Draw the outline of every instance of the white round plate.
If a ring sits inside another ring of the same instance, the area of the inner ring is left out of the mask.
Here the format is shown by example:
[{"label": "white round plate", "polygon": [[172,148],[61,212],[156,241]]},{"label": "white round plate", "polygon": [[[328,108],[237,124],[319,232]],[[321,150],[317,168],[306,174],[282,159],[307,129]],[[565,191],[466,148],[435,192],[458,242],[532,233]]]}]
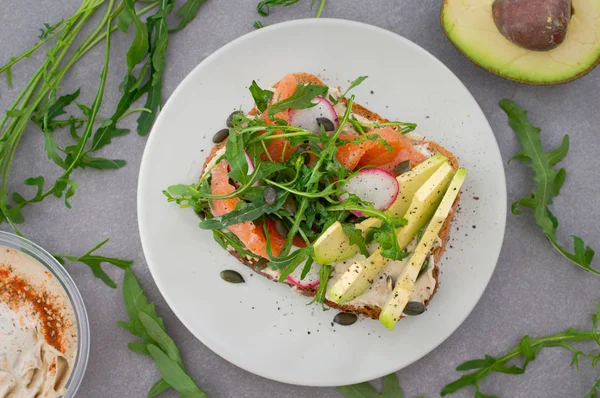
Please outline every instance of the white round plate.
[{"label": "white round plate", "polygon": [[[188,75],[172,95],[155,124],[142,160],[138,190],[138,214],[141,239],[149,268],[160,290],[176,315],[197,338],[219,355],[237,366],[264,377],[283,382],[311,386],[337,386],[370,380],[398,370],[421,358],[440,344],[463,322],[479,300],[495,268],[504,235],[506,208],[505,177],[498,147],[487,120],[475,100],[454,74],[432,55],[413,43],[389,31],[359,23],[340,20],[310,19],[283,23],[254,31],[226,45],[207,58]],[[294,294],[286,285],[278,284],[256,275],[226,252],[213,240],[211,232],[198,229],[198,219],[192,211],[167,202],[161,191],[174,184],[196,182],[211,146],[213,133],[224,127],[226,117],[241,106],[248,112],[254,104],[247,88],[254,79],[265,88],[291,72],[308,72],[318,75],[329,85],[347,87],[350,81],[361,75],[370,77],[355,90],[356,101],[387,118],[418,123],[418,132],[448,148],[470,172],[453,225],[450,243],[441,263],[441,285],[426,313],[399,321],[394,331],[387,331],[377,320],[363,319],[349,327],[331,326],[336,310],[323,311],[318,305],[307,305],[309,299]],[[235,269],[245,277],[246,284],[230,284],[220,279],[220,272],[225,269]]]}]

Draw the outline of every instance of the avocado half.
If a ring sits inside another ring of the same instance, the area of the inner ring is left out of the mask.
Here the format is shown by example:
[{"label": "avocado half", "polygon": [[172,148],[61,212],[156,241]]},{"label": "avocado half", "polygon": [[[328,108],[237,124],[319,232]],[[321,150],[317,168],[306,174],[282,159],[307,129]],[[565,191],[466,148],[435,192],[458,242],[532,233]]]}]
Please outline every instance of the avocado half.
[{"label": "avocado half", "polygon": [[556,84],[568,82],[585,75],[600,63],[600,0],[572,0],[573,11],[564,42],[554,49],[547,51],[532,51],[514,44],[503,36],[497,28],[493,18],[492,7],[494,0],[444,0],[440,16],[442,28],[450,41],[471,61],[490,72],[508,79],[529,84]]}]

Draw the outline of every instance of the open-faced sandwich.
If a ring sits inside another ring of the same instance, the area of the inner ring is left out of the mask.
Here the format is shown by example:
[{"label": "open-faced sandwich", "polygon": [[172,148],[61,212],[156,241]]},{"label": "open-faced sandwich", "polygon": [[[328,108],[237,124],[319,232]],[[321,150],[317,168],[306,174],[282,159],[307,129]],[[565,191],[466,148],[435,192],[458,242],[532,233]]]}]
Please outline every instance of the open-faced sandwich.
[{"label": "open-faced sandwich", "polygon": [[348,92],[366,78],[357,78],[343,94],[339,88],[326,86],[316,75],[294,72],[269,88],[260,88],[255,81],[249,88],[256,105],[249,113],[235,112],[227,118],[227,128],[214,135],[215,146],[206,160],[198,183],[172,186],[165,193],[169,199],[185,207],[192,207],[201,218],[200,228],[212,230],[216,241],[243,263],[267,278],[287,284],[302,295],[314,296],[314,301],[340,310],[345,314],[362,315],[379,320],[390,330],[402,316],[422,314],[438,287],[439,261],[448,238],[449,228],[467,170],[459,169],[456,157],[441,146],[414,133],[416,124],[388,120],[357,104]]}]

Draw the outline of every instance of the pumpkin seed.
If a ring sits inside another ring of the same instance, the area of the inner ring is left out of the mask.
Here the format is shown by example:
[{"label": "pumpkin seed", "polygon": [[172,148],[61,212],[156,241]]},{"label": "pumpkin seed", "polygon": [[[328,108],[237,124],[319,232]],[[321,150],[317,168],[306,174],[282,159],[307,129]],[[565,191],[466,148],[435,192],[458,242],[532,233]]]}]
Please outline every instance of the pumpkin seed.
[{"label": "pumpkin seed", "polygon": [[238,272],[231,270],[225,270],[220,273],[221,278],[226,281],[232,283],[243,283],[245,282],[243,278]]},{"label": "pumpkin seed", "polygon": [[264,195],[264,199],[267,204],[272,205],[277,199],[277,191],[274,187],[270,186],[269,185],[266,189],[265,187]]},{"label": "pumpkin seed", "polygon": [[212,139],[213,143],[217,144],[223,142],[229,135],[229,129],[225,128],[220,130],[214,135]]},{"label": "pumpkin seed", "polygon": [[287,237],[289,233],[289,230],[281,220],[276,220],[275,222],[275,226],[278,233],[283,237]]},{"label": "pumpkin seed", "polygon": [[407,303],[406,307],[404,308],[403,313],[406,315],[419,315],[426,311],[426,308],[424,304],[420,302],[419,302],[412,301]]},{"label": "pumpkin seed", "polygon": [[288,196],[283,204],[283,208],[292,216],[296,215],[297,207],[296,201],[293,196],[289,195]]},{"label": "pumpkin seed", "polygon": [[333,122],[329,119],[324,117],[318,117],[320,118],[316,118],[317,123],[320,127],[322,126],[326,132],[333,131],[335,130],[335,126]]},{"label": "pumpkin seed", "polygon": [[393,291],[395,286],[395,283],[391,275],[388,275],[387,278],[387,287],[389,291]]},{"label": "pumpkin seed", "polygon": [[226,120],[226,123],[227,127],[233,127],[233,119],[236,115],[240,114],[240,115],[244,113],[240,110],[239,110],[231,113]]},{"label": "pumpkin seed", "polygon": [[407,161],[400,162],[394,169],[395,174],[399,175],[407,172],[411,170],[410,161],[411,160],[405,160]]},{"label": "pumpkin seed", "polygon": [[333,321],[338,324],[344,326],[348,326],[354,324],[357,320],[357,315],[348,313],[340,312],[335,316]]},{"label": "pumpkin seed", "polygon": [[360,219],[361,218],[353,214],[351,214],[346,218],[345,222],[348,223],[350,223],[355,224],[359,222]]},{"label": "pumpkin seed", "polygon": [[255,265],[254,264],[254,269],[257,271],[261,271],[267,268],[268,260],[264,258],[259,259]]}]

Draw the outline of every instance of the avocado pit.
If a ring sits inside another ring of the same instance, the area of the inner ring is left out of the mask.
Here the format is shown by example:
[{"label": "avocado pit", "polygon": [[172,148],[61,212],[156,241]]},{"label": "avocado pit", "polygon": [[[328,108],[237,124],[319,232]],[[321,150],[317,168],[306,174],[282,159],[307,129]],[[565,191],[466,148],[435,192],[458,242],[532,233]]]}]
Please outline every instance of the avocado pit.
[{"label": "avocado pit", "polygon": [[572,14],[572,7],[571,0],[495,0],[492,6],[493,18],[496,26],[503,36],[515,44],[532,51],[547,51],[557,47],[564,41]]}]

